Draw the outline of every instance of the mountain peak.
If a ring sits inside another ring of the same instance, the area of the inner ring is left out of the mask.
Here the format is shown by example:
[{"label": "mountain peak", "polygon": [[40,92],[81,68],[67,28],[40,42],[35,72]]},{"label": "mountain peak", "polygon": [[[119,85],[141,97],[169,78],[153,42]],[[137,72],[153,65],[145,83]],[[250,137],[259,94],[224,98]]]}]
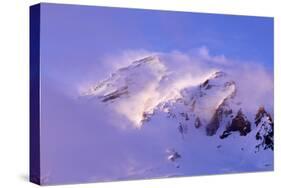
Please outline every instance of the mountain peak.
[{"label": "mountain peak", "polygon": [[[161,62],[159,56],[155,55],[151,55],[133,62],[129,65],[121,68],[110,74],[110,76],[106,79],[91,87],[88,91],[83,94],[83,96],[98,96],[102,97],[110,95],[114,93],[120,93],[117,91],[122,90],[122,91],[126,90],[124,93],[128,94],[130,89],[132,93],[132,88],[137,89],[136,87],[139,86],[139,89],[143,88],[144,84],[156,80],[161,80],[165,73],[166,69],[165,65]],[[111,100],[101,100],[104,101],[113,101]],[[109,97],[115,100],[115,97]]]},{"label": "mountain peak", "polygon": [[151,62],[149,63],[159,63],[160,62],[160,58],[159,55],[150,55],[152,56],[148,56],[137,60],[132,63],[134,64],[138,64]]},{"label": "mountain peak", "polygon": [[221,71],[217,71],[212,74],[211,78],[218,78],[227,76],[227,74],[225,72]]}]

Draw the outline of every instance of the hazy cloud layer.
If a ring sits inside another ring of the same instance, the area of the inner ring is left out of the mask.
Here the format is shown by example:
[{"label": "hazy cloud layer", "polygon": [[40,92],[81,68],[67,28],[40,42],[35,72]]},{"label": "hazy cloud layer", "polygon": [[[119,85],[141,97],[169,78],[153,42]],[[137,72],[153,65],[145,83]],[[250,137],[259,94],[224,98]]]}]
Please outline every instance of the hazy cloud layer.
[{"label": "hazy cloud layer", "polygon": [[[228,74],[229,77],[237,83],[237,97],[243,105],[243,111],[252,113],[255,112],[259,106],[265,106],[272,114],[273,110],[273,73],[265,69],[262,65],[251,62],[243,62],[230,59],[223,55],[212,55],[207,47],[204,46],[185,53],[178,51],[174,51],[166,53],[162,52],[151,52],[144,50],[127,50],[119,54],[104,57],[104,63],[107,74],[104,79],[108,78],[110,73],[118,73],[118,69],[127,67],[135,61],[150,56],[157,56],[161,64],[161,70],[164,69],[166,71],[157,72],[160,66],[151,66],[140,73],[135,73],[131,79],[136,80],[133,86],[137,87],[131,91],[131,97],[116,102],[114,106],[116,111],[122,115],[126,116],[133,124],[138,125],[142,118],[143,112],[151,112],[156,106],[162,102],[177,98],[179,96],[182,89],[198,85],[203,82],[216,71],[222,71]],[[98,84],[100,80],[89,82],[80,88],[82,92]],[[222,100],[213,97],[214,102]],[[128,75],[123,75],[125,80]],[[158,79],[162,77],[166,79]]]}]

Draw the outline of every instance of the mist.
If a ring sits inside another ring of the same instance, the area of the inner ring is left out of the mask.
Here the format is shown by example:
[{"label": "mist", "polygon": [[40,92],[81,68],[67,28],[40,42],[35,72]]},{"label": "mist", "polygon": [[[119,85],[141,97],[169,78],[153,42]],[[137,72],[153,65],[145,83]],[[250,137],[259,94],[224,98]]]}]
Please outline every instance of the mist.
[{"label": "mist", "polygon": [[[223,71],[236,83],[237,97],[239,101],[243,104],[243,110],[247,113],[255,113],[260,106],[264,106],[271,114],[273,111],[273,74],[260,64],[254,62],[240,61],[228,58],[224,55],[212,55],[207,46],[203,46],[184,53],[175,50],[168,53],[162,52],[151,52],[144,50],[126,50],[119,54],[105,57],[104,64],[107,70],[105,74],[104,79],[110,78],[111,73],[121,74],[119,70],[123,68],[129,67],[136,61],[151,56],[156,56],[159,63],[147,67],[143,72],[136,72],[134,76],[126,75],[122,75],[121,79],[122,81],[128,77],[134,81],[133,89],[129,98],[116,102],[114,106],[115,111],[121,115],[127,117],[135,126],[139,127],[144,112],[149,113],[153,112],[154,108],[161,103],[167,101],[179,98],[181,96],[180,92],[184,89],[198,86],[208,79],[213,74],[218,71]],[[81,84],[80,90],[80,94],[99,84],[103,80],[93,80]],[[208,102],[216,104],[221,101],[223,96],[219,95]],[[213,110],[206,112],[206,116],[212,116]]]}]

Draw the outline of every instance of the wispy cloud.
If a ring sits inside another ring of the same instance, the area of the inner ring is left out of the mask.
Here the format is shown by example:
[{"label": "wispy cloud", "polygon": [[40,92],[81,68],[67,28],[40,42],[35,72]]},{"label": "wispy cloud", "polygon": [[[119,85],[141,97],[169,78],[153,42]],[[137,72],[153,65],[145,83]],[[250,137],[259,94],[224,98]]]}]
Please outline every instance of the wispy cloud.
[{"label": "wispy cloud", "polygon": [[[120,68],[129,66],[134,61],[150,56],[155,56],[159,57],[162,72],[158,65],[149,66],[141,72],[134,72],[134,75],[121,75],[119,82],[123,79],[133,80],[133,88],[130,92],[130,97],[115,103],[114,107],[117,112],[127,117],[133,124],[138,126],[143,117],[143,112],[151,112],[159,103],[179,97],[182,89],[198,85],[206,80],[212,74],[216,71],[222,71],[227,73],[231,79],[237,83],[237,87],[239,100],[243,103],[243,110],[251,112],[255,112],[260,105],[264,105],[272,112],[273,102],[273,77],[272,73],[267,71],[262,65],[258,65],[252,62],[235,61],[231,59],[227,58],[223,55],[212,55],[207,47],[204,46],[185,53],[178,51],[173,51],[168,53],[160,52],[151,52],[144,50],[126,50],[119,54],[105,57],[104,62],[105,65],[111,73],[117,72]],[[117,84],[116,89],[118,89],[118,82]]]}]

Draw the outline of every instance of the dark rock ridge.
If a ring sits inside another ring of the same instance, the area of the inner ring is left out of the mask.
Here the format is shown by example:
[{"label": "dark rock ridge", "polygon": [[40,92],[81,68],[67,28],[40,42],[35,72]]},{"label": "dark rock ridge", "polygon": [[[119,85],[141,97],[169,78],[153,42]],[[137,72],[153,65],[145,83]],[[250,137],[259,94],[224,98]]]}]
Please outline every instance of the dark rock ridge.
[{"label": "dark rock ridge", "polygon": [[128,86],[127,86],[120,88],[121,89],[115,91],[111,93],[101,97],[102,98],[102,102],[104,102],[111,101],[124,95],[128,95],[129,94],[128,90]]},{"label": "dark rock ridge", "polygon": [[235,88],[233,92],[227,97],[225,98],[215,111],[215,112],[212,117],[210,122],[209,123],[206,128],[206,134],[209,136],[215,135],[217,131],[220,126],[222,119],[226,118],[230,116],[232,119],[233,115],[233,110],[230,108],[229,101],[233,99],[236,95],[237,89],[236,91],[236,85],[234,81],[228,81],[230,82],[226,82],[224,85],[225,88],[232,86],[232,85],[235,86]]},{"label": "dark rock ridge", "polygon": [[223,100],[223,101],[216,110],[214,114],[206,128],[206,134],[209,136],[213,136],[217,131],[220,126],[221,122],[223,118],[228,116],[232,114],[232,109],[230,109],[227,103],[228,98],[227,98]]},{"label": "dark rock ridge", "polygon": [[255,123],[258,130],[256,134],[256,139],[258,142],[258,146],[257,144],[256,148],[258,152],[260,149],[265,149],[263,150],[269,149],[273,150],[274,148],[274,125],[271,117],[270,114],[265,111],[264,107],[260,107],[258,110],[258,111],[255,118]]}]

